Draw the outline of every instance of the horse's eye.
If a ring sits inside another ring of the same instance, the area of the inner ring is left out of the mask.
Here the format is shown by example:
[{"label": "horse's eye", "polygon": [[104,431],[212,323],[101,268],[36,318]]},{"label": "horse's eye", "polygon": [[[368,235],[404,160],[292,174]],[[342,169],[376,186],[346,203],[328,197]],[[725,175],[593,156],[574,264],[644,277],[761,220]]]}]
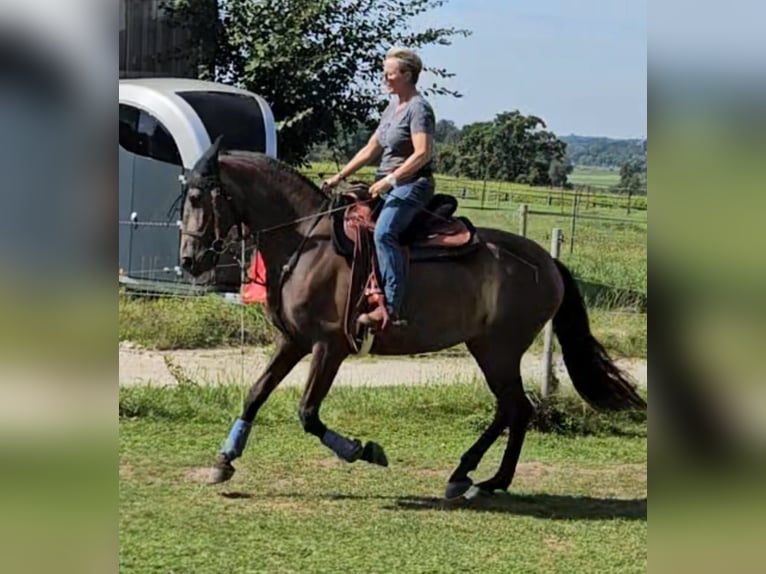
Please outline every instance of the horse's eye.
[{"label": "horse's eye", "polygon": [[195,208],[200,207],[201,203],[202,195],[200,191],[195,189],[189,191],[188,196],[189,202],[191,206]]}]

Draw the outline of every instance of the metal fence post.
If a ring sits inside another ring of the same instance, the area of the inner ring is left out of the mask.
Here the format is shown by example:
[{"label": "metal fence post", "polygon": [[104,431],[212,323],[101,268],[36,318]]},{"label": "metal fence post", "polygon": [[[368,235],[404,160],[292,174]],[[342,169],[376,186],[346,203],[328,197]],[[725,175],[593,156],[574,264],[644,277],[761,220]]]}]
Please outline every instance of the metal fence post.
[{"label": "metal fence post", "polygon": [[528,215],[528,205],[523,203],[520,207],[520,235],[524,237],[528,236],[527,235]]},{"label": "metal fence post", "polygon": [[[551,393],[555,392],[557,384],[553,376],[552,367],[553,335],[553,328],[552,321],[548,321],[545,327],[544,334],[543,373],[543,378],[541,386],[541,394],[543,398],[547,398]],[[558,260],[560,253],[560,247],[562,240],[562,230],[559,228],[553,228],[551,238],[551,256]]]}]

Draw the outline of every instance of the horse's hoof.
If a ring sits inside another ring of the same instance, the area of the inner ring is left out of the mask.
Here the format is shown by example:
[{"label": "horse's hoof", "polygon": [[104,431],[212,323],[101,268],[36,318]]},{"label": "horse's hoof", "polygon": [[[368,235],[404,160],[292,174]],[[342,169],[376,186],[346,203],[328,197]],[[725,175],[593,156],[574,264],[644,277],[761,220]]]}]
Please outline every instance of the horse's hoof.
[{"label": "horse's hoof", "polygon": [[211,469],[209,485],[219,484],[227,481],[231,479],[236,469],[228,461],[225,457],[220,457],[215,466]]},{"label": "horse's hoof", "polygon": [[496,495],[508,495],[508,491],[507,488],[502,488],[492,481],[488,480],[480,483],[476,485],[477,489],[476,496],[490,497]]},{"label": "horse's hoof", "polygon": [[383,447],[374,442],[370,441],[365,444],[360,458],[370,463],[385,467],[388,467],[388,461],[384,451]]},{"label": "horse's hoof", "polygon": [[458,498],[462,496],[470,489],[473,484],[473,482],[469,477],[464,480],[451,482],[448,482],[445,494],[445,498],[449,500]]}]

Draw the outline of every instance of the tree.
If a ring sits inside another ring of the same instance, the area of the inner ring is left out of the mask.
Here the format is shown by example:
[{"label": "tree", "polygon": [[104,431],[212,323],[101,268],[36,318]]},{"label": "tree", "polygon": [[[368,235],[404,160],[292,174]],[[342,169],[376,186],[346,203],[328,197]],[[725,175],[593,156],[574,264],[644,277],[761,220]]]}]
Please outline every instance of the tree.
[{"label": "tree", "polygon": [[[471,34],[467,30],[451,28],[432,28],[413,30],[410,23],[414,17],[445,4],[447,0],[245,0],[221,0],[217,11],[219,26],[202,26],[198,21],[203,7],[218,4],[217,0],[174,0],[174,17],[197,30],[196,45],[208,47],[198,53],[201,69],[214,70],[214,79],[238,85],[261,95],[270,103],[278,124],[280,158],[294,164],[303,163],[312,147],[319,142],[333,142],[342,130],[352,134],[359,122],[365,122],[378,114],[386,103],[380,85],[382,63],[386,50],[393,45],[402,45],[415,49],[432,44],[449,45],[454,36]],[[461,95],[435,83],[423,89],[425,95],[436,94]],[[425,69],[440,79],[455,75],[431,65]]]},{"label": "tree", "polygon": [[445,119],[441,119],[436,122],[435,128],[434,141],[437,144],[455,144],[460,138],[461,134],[461,130],[457,127],[453,121]]},{"label": "tree", "polygon": [[548,172],[551,183],[554,186],[563,188],[567,186],[567,177],[573,170],[573,165],[568,160],[554,159],[550,163],[549,172]]},{"label": "tree", "polygon": [[529,183],[535,185],[550,185],[550,165],[553,160],[564,162],[566,155],[566,145],[552,133],[545,130],[545,122],[535,115],[525,116],[516,111],[499,113],[492,122],[480,122],[464,126],[457,147],[457,164],[460,174],[472,178],[488,178]]},{"label": "tree", "polygon": [[646,184],[643,175],[643,166],[641,162],[637,161],[627,161],[621,166],[620,173],[620,182],[617,187],[617,191],[620,193],[636,195],[639,194],[646,194]]},{"label": "tree", "polygon": [[629,161],[638,162],[646,171],[646,161],[647,147],[645,139],[614,139],[610,138],[570,135],[559,138],[566,143],[568,156],[571,162],[576,165],[581,165],[603,167],[618,167]]},{"label": "tree", "polygon": [[490,122],[478,122],[464,126],[459,143],[457,145],[457,160],[453,167],[460,176],[476,179],[482,179],[488,170],[487,161],[487,148],[491,143],[493,126]]},{"label": "tree", "polygon": [[375,129],[375,122],[355,122],[354,125],[346,127],[338,126],[337,133],[332,148],[337,157],[332,158],[341,163],[349,161],[361,148],[365,146]]},{"label": "tree", "polygon": [[434,170],[439,173],[453,175],[458,175],[458,156],[456,147],[453,145],[444,143],[437,146],[434,161]]}]

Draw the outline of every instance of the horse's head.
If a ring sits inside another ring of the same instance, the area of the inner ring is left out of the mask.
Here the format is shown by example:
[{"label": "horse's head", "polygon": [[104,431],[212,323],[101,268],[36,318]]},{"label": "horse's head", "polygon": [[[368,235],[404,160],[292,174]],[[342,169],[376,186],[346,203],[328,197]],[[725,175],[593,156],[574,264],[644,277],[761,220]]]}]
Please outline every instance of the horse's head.
[{"label": "horse's head", "polygon": [[226,248],[226,238],[233,226],[239,223],[233,210],[231,198],[224,188],[220,178],[218,157],[221,138],[220,136],[197,162],[189,177],[182,202],[182,224],[179,256],[182,267],[192,275],[196,277],[214,268],[218,261],[220,255]]}]

